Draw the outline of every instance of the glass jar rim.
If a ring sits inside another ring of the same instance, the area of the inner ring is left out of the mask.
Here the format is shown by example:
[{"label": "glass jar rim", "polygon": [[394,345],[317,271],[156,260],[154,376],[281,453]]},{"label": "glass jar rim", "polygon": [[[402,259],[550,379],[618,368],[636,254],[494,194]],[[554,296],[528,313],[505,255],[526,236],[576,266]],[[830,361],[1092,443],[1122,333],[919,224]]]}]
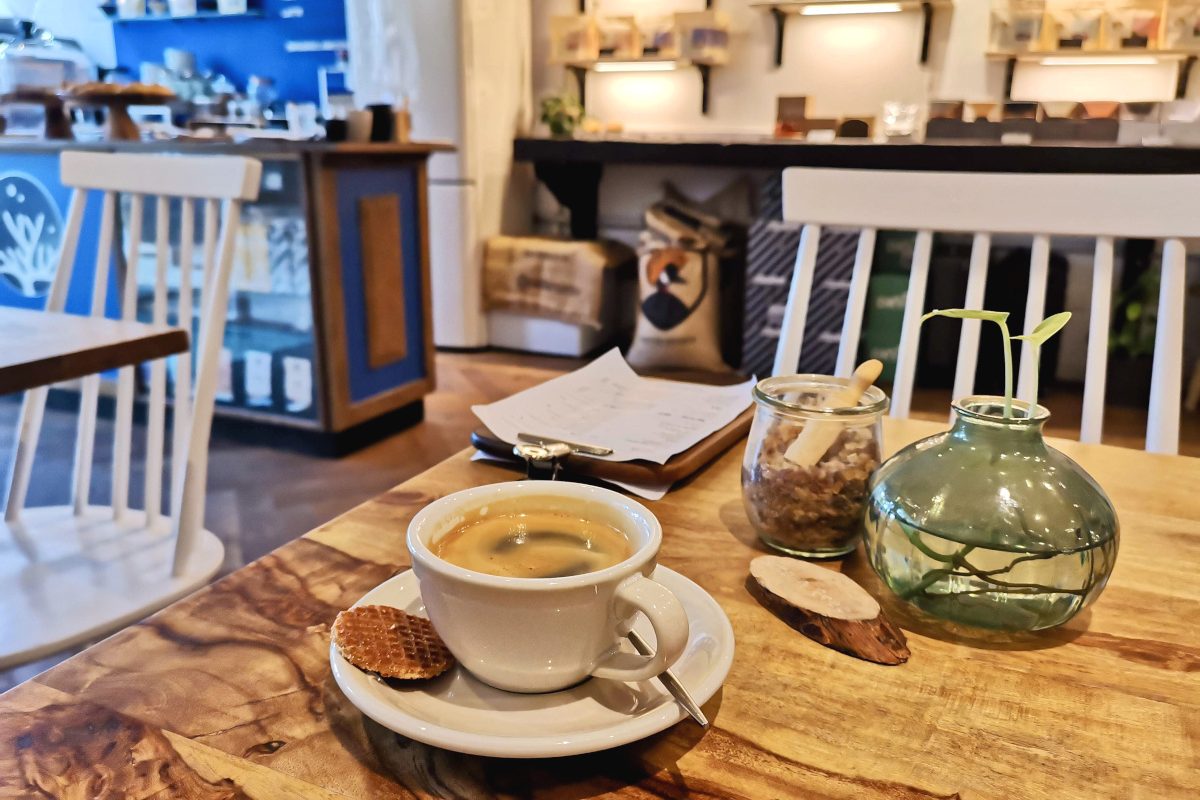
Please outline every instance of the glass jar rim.
[{"label": "glass jar rim", "polygon": [[876,386],[868,386],[859,402],[856,406],[838,407],[801,403],[784,399],[785,395],[798,392],[818,390],[827,391],[846,387],[850,379],[818,374],[795,374],[767,378],[759,381],[753,390],[753,397],[758,404],[787,415],[826,418],[848,418],[880,415],[888,408],[889,400],[886,394]]},{"label": "glass jar rim", "polygon": [[1050,410],[1040,404],[1032,405],[1026,401],[1013,398],[1011,402],[1014,413],[1012,417],[1002,416],[1005,400],[1004,396],[986,395],[971,395],[952,402],[952,408],[958,416],[974,421],[980,421],[1004,426],[1025,427],[1042,426],[1051,416]]}]

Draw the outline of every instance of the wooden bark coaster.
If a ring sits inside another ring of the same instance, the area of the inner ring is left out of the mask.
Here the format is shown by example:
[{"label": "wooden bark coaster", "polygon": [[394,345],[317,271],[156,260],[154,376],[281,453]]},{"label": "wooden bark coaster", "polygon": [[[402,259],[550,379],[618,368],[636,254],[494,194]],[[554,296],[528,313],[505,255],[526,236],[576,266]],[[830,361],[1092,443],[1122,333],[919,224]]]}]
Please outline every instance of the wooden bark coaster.
[{"label": "wooden bark coaster", "polygon": [[789,625],[809,638],[823,645],[863,660],[886,665],[906,663],[910,655],[903,632],[886,617],[876,600],[859,585],[843,574],[799,560],[776,556],[761,556],[751,562],[747,588],[761,604]]}]

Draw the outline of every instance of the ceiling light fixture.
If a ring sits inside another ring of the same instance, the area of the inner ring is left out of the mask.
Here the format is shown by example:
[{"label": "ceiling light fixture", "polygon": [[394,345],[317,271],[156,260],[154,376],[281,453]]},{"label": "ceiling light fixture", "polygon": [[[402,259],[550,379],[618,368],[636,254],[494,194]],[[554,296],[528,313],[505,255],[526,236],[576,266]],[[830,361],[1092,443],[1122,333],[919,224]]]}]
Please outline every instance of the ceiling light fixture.
[{"label": "ceiling light fixture", "polygon": [[866,3],[821,4],[804,6],[800,11],[801,15],[809,16],[828,15],[840,15],[901,12],[904,8],[900,2],[870,2]]},{"label": "ceiling light fixture", "polygon": [[658,60],[656,61],[599,61],[594,64],[594,70],[598,72],[634,72],[657,71],[669,71],[678,68],[678,62],[674,60]]}]

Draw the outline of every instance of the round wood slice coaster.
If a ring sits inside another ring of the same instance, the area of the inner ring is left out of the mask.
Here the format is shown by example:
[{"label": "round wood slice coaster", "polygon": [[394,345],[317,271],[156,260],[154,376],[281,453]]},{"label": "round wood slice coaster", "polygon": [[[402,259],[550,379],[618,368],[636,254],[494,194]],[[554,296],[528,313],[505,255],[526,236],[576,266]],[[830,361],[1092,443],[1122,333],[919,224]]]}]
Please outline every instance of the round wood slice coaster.
[{"label": "round wood slice coaster", "polygon": [[907,661],[911,655],[903,632],[888,619],[876,600],[864,589],[845,575],[801,560],[777,556],[761,556],[751,561],[747,589],[761,604],[797,631],[825,646],[866,661],[887,665],[897,665]]}]

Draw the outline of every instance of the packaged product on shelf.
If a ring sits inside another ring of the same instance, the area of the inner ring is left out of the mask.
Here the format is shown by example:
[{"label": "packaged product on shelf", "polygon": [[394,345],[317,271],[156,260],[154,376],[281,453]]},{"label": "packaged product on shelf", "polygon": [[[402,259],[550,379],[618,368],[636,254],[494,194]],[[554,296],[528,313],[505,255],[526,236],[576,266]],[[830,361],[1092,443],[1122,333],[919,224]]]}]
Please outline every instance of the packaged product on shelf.
[{"label": "packaged product on shelf", "polygon": [[286,411],[295,414],[300,414],[312,408],[313,404],[313,372],[311,359],[290,355],[286,355],[281,358],[283,373],[283,391]]},{"label": "packaged product on shelf", "polygon": [[1170,3],[1167,8],[1166,47],[1174,49],[1195,49],[1200,48],[1200,2],[1190,2],[1186,0]]},{"label": "packaged product on shelf", "polygon": [[1110,41],[1113,47],[1134,49],[1158,47],[1163,3],[1159,0],[1119,0],[1109,9]]},{"label": "packaged product on shelf", "polygon": [[719,65],[727,63],[729,58],[730,24],[728,15],[717,10],[676,14],[676,21],[680,29],[683,43],[682,55],[689,60],[700,64]]},{"label": "packaged product on shelf", "polygon": [[582,15],[554,16],[550,18],[551,63],[560,64],[591,63],[599,57],[600,40],[598,27],[593,17]]},{"label": "packaged product on shelf", "polygon": [[642,51],[644,56],[665,59],[671,59],[680,57],[680,39],[678,27],[674,16],[668,16],[641,22],[642,40]]},{"label": "packaged product on shelf", "polygon": [[641,35],[636,20],[632,17],[610,17],[599,20],[599,55],[604,58],[621,59],[636,59],[642,57],[642,44]]},{"label": "packaged product on shelf", "polygon": [[993,0],[991,15],[991,49],[997,51],[1023,51],[1040,49],[1042,30],[1046,9],[1045,0]]},{"label": "packaged product on shelf", "polygon": [[272,405],[272,391],[271,374],[272,356],[270,352],[249,349],[244,352],[244,387],[247,405],[254,407],[263,407]]},{"label": "packaged product on shelf", "polygon": [[1107,6],[1102,2],[1080,2],[1053,6],[1050,11],[1055,27],[1055,37],[1058,49],[1071,50],[1094,50],[1102,47],[1102,36]]},{"label": "packaged product on shelf", "polygon": [[269,255],[268,230],[265,217],[259,209],[250,207],[243,210],[235,242],[234,268],[232,278],[232,288],[236,291],[247,291],[268,292],[272,291],[272,279]]},{"label": "packaged product on shelf", "polygon": [[224,403],[231,403],[235,401],[233,370],[233,355],[229,348],[222,347],[218,357],[217,380],[215,394],[216,401]]}]

